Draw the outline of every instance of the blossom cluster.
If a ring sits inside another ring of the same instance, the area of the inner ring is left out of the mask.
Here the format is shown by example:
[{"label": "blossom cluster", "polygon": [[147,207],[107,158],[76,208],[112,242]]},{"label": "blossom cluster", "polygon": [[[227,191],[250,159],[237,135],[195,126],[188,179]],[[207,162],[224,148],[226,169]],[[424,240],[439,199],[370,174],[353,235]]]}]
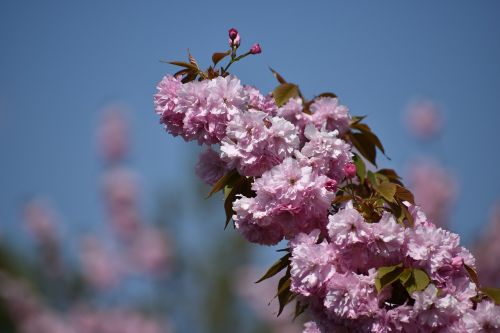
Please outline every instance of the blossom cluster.
[{"label": "blossom cluster", "polygon": [[[457,235],[437,227],[428,221],[424,213],[414,206],[415,228],[402,228],[390,214],[385,214],[378,223],[366,223],[358,211],[349,204],[344,208],[329,218],[328,237],[319,242],[318,232],[300,235],[292,242],[291,289],[310,305],[312,311],[318,319],[314,324],[308,324],[306,332],[472,332],[497,332],[500,328],[500,308],[487,299],[474,306],[472,299],[478,292],[477,286],[469,277],[466,267],[474,267],[474,258],[467,250],[459,245],[459,239]],[[401,285],[391,285],[381,291],[376,286],[377,268],[391,266],[400,263],[408,267],[421,269],[429,275],[431,281],[422,291],[414,291],[406,301],[394,298],[392,291]]]},{"label": "blossom cluster", "polygon": [[350,118],[346,107],[339,105],[337,98],[323,97],[311,104],[312,115],[302,113],[302,104],[293,98],[281,107],[277,106],[271,96],[264,96],[253,87],[243,86],[235,76],[219,77],[212,80],[196,81],[182,84],[178,78],[168,75],[159,83],[155,101],[155,109],[169,134],[207,145],[207,149],[200,156],[196,172],[207,183],[212,185],[230,170],[235,170],[241,175],[254,180],[251,186],[253,196],[240,196],[233,204],[235,225],[249,241],[269,245],[276,244],[284,238],[291,239],[299,233],[319,229],[326,231],[329,211],[336,187],[345,177],[345,169],[352,162],[351,146],[339,137],[340,131],[345,131]]},{"label": "blossom cluster", "polygon": [[[460,246],[458,236],[434,225],[413,201],[413,195],[403,187],[396,173],[391,170],[366,171],[360,155],[374,164],[375,147],[384,152],[380,142],[360,117],[351,117],[347,107],[340,105],[335,94],[327,93],[306,102],[296,85],[287,83],[275,72],[281,84],[271,95],[263,95],[255,88],[243,85],[223,68],[214,76],[212,67],[197,80],[167,75],[159,82],[154,99],[156,112],[169,134],[208,146],[197,164],[197,174],[216,191],[225,190],[226,210],[243,236],[251,242],[273,246],[284,239],[288,241],[288,253],[278,265],[267,273],[268,277],[287,267],[277,292],[281,301],[296,298],[300,305],[307,307],[314,321],[306,324],[305,332],[500,332],[500,307],[482,293],[475,274],[475,260],[468,250]],[[229,33],[232,59],[228,66],[239,58],[234,52],[240,44],[239,34],[231,29]],[[290,296],[284,292],[287,283],[282,281],[288,281]]]}]

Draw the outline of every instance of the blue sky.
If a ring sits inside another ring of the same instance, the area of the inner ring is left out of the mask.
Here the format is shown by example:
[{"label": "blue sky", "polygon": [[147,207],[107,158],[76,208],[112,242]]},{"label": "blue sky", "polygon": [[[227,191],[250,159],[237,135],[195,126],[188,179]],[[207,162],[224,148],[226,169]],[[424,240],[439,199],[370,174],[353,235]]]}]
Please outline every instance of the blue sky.
[{"label": "blue sky", "polygon": [[[412,155],[424,152],[440,153],[440,159],[454,170],[460,182],[461,193],[453,216],[452,229],[459,232],[467,242],[487,220],[490,207],[500,196],[500,180],[496,173],[500,163],[498,129],[500,116],[500,1],[430,1],[406,2],[394,1],[250,1],[244,2],[216,1],[46,1],[1,1],[0,9],[0,230],[18,236],[19,204],[26,195],[41,194],[51,198],[65,220],[71,221],[70,230],[77,232],[89,228],[102,218],[97,187],[101,169],[96,157],[94,135],[101,107],[109,102],[119,101],[129,106],[134,138],[134,167],[143,175],[145,212],[153,215],[157,194],[166,188],[175,190],[184,186],[192,174],[196,144],[187,144],[164,133],[153,111],[152,98],[156,84],[164,74],[175,70],[158,59],[184,59],[188,47],[202,64],[208,65],[212,51],[226,50],[227,29],[233,26],[241,30],[243,49],[258,41],[264,52],[237,65],[232,71],[246,83],[255,85],[265,92],[276,85],[268,70],[270,65],[291,81],[299,83],[307,97],[323,91],[335,91],[355,115],[368,115],[368,122],[383,141],[392,160],[382,164],[401,170]],[[402,113],[409,101],[416,97],[428,97],[443,106],[448,124],[439,143],[429,147],[416,144],[409,136],[402,120]]]}]

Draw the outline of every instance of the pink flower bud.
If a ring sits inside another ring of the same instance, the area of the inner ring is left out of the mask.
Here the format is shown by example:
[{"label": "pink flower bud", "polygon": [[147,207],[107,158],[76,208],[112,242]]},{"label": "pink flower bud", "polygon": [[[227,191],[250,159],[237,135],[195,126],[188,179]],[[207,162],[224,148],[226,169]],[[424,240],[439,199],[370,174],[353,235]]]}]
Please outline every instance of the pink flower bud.
[{"label": "pink flower bud", "polygon": [[229,28],[229,45],[231,48],[236,47],[236,48],[239,47],[240,43],[240,36],[238,32],[235,28],[231,28],[230,30]]},{"label": "pink flower bud", "polygon": [[344,171],[347,178],[353,178],[356,174],[356,167],[353,163],[349,163],[344,166]]},{"label": "pink flower bud", "polygon": [[239,34],[237,30],[235,28],[231,28],[230,30],[229,28],[229,36],[230,40],[232,40],[236,39]]},{"label": "pink flower bud", "polygon": [[333,179],[329,179],[329,180],[325,182],[325,189],[331,192],[335,192],[337,188],[337,181],[336,181]]},{"label": "pink flower bud", "polygon": [[260,45],[258,43],[254,43],[250,50],[251,55],[252,54],[258,54],[262,52]]}]

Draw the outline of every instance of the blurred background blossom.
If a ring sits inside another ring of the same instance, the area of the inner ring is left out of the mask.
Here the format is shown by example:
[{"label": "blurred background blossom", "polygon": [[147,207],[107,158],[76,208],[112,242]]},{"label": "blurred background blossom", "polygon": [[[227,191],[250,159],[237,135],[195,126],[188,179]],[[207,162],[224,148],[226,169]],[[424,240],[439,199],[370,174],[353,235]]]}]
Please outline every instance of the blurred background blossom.
[{"label": "blurred background blossom", "polygon": [[[414,189],[418,201],[428,210],[435,222],[459,232],[465,244],[474,247],[484,285],[500,284],[498,258],[500,178],[494,174],[500,158],[496,151],[500,104],[497,93],[500,82],[500,4],[495,1],[424,1],[405,5],[395,0],[382,3],[326,1],[283,4],[258,1],[248,3],[195,1],[187,3],[115,1],[71,3],[59,0],[48,3],[36,1],[19,2],[5,1],[0,4],[0,162],[0,332],[102,333],[127,332],[235,332],[300,332],[301,318],[292,322],[287,312],[275,320],[276,306],[270,286],[254,284],[261,270],[279,257],[275,248],[255,249],[230,228],[223,232],[224,214],[219,198],[204,199],[209,190],[193,175],[200,148],[165,135],[153,110],[152,96],[162,75],[175,69],[158,61],[184,58],[187,47],[207,67],[212,52],[227,48],[227,28],[234,26],[240,31],[242,45],[261,44],[262,54],[236,66],[233,71],[245,82],[268,92],[276,85],[267,67],[273,67],[287,79],[300,84],[308,98],[322,91],[334,91],[355,115],[368,115],[367,121],[382,140],[391,160],[380,159],[383,166],[407,171],[404,181]],[[307,16],[314,10],[314,20]]]}]

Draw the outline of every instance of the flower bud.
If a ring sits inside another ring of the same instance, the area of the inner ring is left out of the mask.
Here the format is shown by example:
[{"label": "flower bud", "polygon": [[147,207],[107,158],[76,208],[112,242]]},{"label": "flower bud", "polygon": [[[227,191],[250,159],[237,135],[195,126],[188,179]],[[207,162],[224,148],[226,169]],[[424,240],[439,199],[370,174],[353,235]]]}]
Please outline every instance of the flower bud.
[{"label": "flower bud", "polygon": [[335,192],[337,188],[337,181],[333,179],[328,179],[325,183],[325,189],[331,192]]},{"label": "flower bud", "polygon": [[262,51],[260,45],[258,43],[254,43],[256,44],[253,44],[250,50],[250,53],[253,54],[260,54]]},{"label": "flower bud", "polygon": [[353,163],[349,163],[344,166],[344,171],[347,179],[348,178],[353,178],[356,174],[356,167]]},{"label": "flower bud", "polygon": [[237,30],[235,28],[231,28],[230,30],[229,28],[229,36],[230,40],[232,40],[236,39],[236,38],[239,34]]},{"label": "flower bud", "polygon": [[240,45],[240,36],[238,33],[237,36],[233,39],[230,38],[229,41],[229,46],[232,47],[239,47]]}]

